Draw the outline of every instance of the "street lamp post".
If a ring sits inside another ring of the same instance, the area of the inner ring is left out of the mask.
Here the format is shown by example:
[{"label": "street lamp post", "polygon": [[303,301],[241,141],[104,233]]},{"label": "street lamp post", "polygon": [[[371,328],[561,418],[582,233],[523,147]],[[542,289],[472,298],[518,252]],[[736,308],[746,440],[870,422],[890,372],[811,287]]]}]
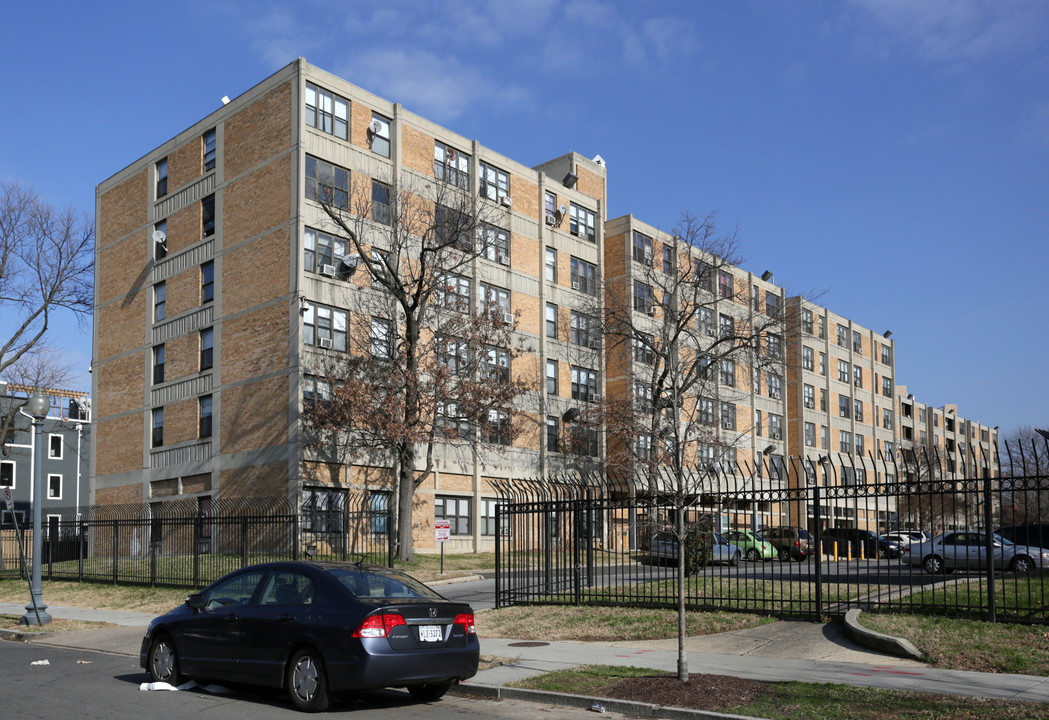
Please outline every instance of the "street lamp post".
[{"label": "street lamp post", "polygon": [[33,547],[32,556],[31,603],[26,606],[27,613],[20,619],[23,625],[41,625],[49,623],[52,618],[46,611],[46,606],[42,599],[41,565],[42,547],[42,506],[43,494],[42,471],[43,457],[42,424],[50,408],[50,399],[37,390],[27,403],[26,409],[33,419],[34,438],[33,487],[32,511],[33,515]]}]

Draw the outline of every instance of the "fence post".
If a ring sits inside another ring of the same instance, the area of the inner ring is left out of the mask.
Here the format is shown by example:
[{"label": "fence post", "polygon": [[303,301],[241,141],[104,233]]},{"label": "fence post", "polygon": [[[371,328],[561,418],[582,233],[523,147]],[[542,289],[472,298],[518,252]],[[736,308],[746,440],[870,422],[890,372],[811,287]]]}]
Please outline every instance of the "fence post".
[{"label": "fence post", "polygon": [[[156,587],[157,563],[157,557],[159,544],[161,543],[154,541],[151,533],[149,546],[150,550],[150,587]],[[160,533],[164,533],[162,529]]]},{"label": "fence post", "polygon": [[813,486],[812,493],[812,500],[815,505],[815,509],[814,516],[816,517],[814,542],[815,544],[815,588],[816,620],[822,619],[824,612],[822,586],[822,553],[820,527],[820,505],[821,501],[818,482]]},{"label": "fence post", "polygon": [[985,538],[987,562],[985,569],[987,580],[987,598],[989,622],[994,623],[996,619],[995,575],[994,560],[994,540],[992,536],[992,513],[991,480],[989,473],[984,477],[983,492]]},{"label": "fence post", "polygon": [[78,572],[77,576],[78,582],[83,582],[84,558],[87,547],[86,541],[85,539],[86,523],[80,522],[78,524]]},{"label": "fence post", "polygon": [[556,521],[556,518],[551,517],[551,508],[552,503],[544,503],[545,511],[542,515],[542,519],[544,535],[542,539],[543,543],[543,594],[547,595],[552,592],[553,582],[553,550],[552,546],[553,536],[553,526]]},{"label": "fence post", "polygon": [[495,507],[495,572],[495,605],[497,609],[501,607],[501,582],[503,573],[503,569],[501,563],[501,543],[503,522],[505,521],[505,517],[502,503],[497,503]]},{"label": "fence post", "polygon": [[581,552],[581,545],[584,529],[582,513],[583,509],[581,501],[577,500],[572,502],[572,518],[573,540],[572,544],[573,564],[573,592],[574,604],[578,606],[581,602],[583,577],[583,572]]},{"label": "fence post", "polygon": [[200,560],[201,551],[202,531],[203,519],[199,512],[194,519],[194,539],[193,544],[194,548],[193,561],[193,582],[194,588],[199,588]]},{"label": "fence post", "polygon": [[246,567],[248,564],[248,536],[249,532],[248,527],[248,518],[244,517],[241,522],[241,567]]},{"label": "fence post", "polygon": [[118,524],[118,520],[113,520],[112,547],[113,573],[113,583],[115,586],[118,582],[118,541],[119,537]]}]

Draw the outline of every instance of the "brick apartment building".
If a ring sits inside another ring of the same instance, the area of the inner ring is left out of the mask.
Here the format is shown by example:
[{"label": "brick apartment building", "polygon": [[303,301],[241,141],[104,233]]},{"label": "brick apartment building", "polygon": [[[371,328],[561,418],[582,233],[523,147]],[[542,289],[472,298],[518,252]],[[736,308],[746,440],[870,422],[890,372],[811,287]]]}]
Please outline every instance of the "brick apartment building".
[{"label": "brick apartment building", "polygon": [[[493,252],[474,258],[460,291],[472,305],[487,297],[512,314],[527,353],[514,361],[513,373],[534,373],[537,387],[519,405],[535,431],[525,432],[510,446],[469,453],[440,448],[438,468],[417,493],[414,531],[417,549],[433,548],[435,515],[452,520],[452,550],[486,549],[493,539],[496,492],[491,481],[601,468],[611,449],[597,430],[580,451],[565,453],[566,413],[608,396],[627,397],[638,391],[634,360],[587,328],[608,301],[605,284],[634,283],[653,266],[670,270],[693,250],[630,215],[607,220],[605,163],[570,153],[531,169],[299,59],[100,184],[96,196],[96,277],[93,361],[95,417],[91,471],[95,503],[110,504],[196,498],[203,508],[217,500],[249,496],[279,496],[309,514],[345,507],[347,494],[365,492],[372,504],[384,504],[389,485],[367,467],[321,467],[301,438],[304,399],[313,391],[313,372],[324,357],[344,350],[361,287],[338,266],[346,246],[312,195],[319,184],[346,192],[352,179],[370,184],[372,216],[377,219],[397,188],[450,181],[479,198],[496,239]],[[920,441],[913,423],[897,422],[908,407],[898,394],[892,340],[798,298],[787,298],[768,273],[758,276],[735,267],[724,272],[735,291],[718,311],[729,318],[792,307],[808,319],[784,341],[783,360],[754,373],[742,366],[717,390],[718,430],[733,459],[893,452],[905,427]],[[998,432],[965,422],[966,441],[996,447]],[[764,524],[805,523],[771,508]],[[951,415],[926,408],[931,419]],[[842,523],[879,520],[841,517]]]}]

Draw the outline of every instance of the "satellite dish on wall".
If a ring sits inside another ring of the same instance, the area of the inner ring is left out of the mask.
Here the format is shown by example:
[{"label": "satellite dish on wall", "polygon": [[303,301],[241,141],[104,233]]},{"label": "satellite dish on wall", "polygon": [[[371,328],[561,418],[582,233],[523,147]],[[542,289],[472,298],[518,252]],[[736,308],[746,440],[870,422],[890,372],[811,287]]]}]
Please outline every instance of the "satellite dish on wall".
[{"label": "satellite dish on wall", "polygon": [[155,230],[152,236],[154,242],[159,244],[163,244],[166,240],[166,234],[160,230]]}]

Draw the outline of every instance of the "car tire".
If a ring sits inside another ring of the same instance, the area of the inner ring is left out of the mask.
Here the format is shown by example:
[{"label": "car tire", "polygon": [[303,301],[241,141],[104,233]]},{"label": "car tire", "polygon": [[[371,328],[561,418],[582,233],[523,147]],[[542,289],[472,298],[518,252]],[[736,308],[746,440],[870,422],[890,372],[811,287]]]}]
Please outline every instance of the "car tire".
[{"label": "car tire", "polygon": [[735,567],[739,565],[740,559],[740,554],[737,550],[730,559],[729,564],[731,567]]},{"label": "car tire", "polygon": [[754,548],[749,548],[746,553],[746,560],[752,562],[757,562],[761,560],[760,553]]},{"label": "car tire", "polygon": [[438,700],[445,695],[451,685],[451,681],[444,681],[446,682],[428,683],[408,686],[408,690],[412,697],[421,702],[432,702]]},{"label": "car tire", "polygon": [[185,679],[180,670],[177,651],[173,641],[169,635],[161,634],[156,637],[151,644],[148,659],[148,668],[151,679],[155,682],[166,682],[176,687],[182,684]]},{"label": "car tire", "polygon": [[922,566],[925,571],[930,574],[935,574],[944,572],[944,566],[943,559],[935,555],[929,555],[922,561]]},{"label": "car tire", "polygon": [[778,550],[778,557],[780,561],[785,562],[790,562],[790,552],[784,549]]},{"label": "car tire", "polygon": [[1025,555],[1016,555],[1013,559],[1010,565],[1010,570],[1015,573],[1020,574],[1026,574],[1034,569],[1034,563],[1032,559]]},{"label": "car tire", "polygon": [[286,686],[290,699],[297,709],[308,712],[318,712],[328,709],[329,699],[325,670],[319,654],[311,648],[303,648],[293,653],[287,667]]},{"label": "car tire", "polygon": [[884,560],[888,558],[888,551],[883,548],[879,548],[877,555],[878,560]]}]

